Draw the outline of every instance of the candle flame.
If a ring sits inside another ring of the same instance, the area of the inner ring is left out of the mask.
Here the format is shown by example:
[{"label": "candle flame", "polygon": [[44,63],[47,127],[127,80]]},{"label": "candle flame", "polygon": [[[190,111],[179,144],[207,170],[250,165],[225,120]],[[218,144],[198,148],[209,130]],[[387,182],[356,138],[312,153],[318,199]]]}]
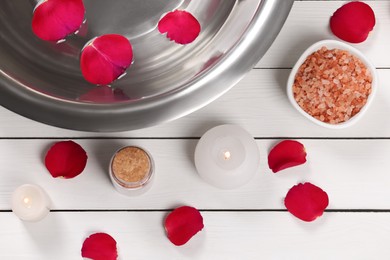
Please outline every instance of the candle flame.
[{"label": "candle flame", "polygon": [[27,208],[30,208],[31,206],[31,201],[29,197],[25,197],[24,199],[23,197],[23,202]]},{"label": "candle flame", "polygon": [[224,160],[229,160],[231,157],[231,153],[229,151],[225,151],[224,154]]}]

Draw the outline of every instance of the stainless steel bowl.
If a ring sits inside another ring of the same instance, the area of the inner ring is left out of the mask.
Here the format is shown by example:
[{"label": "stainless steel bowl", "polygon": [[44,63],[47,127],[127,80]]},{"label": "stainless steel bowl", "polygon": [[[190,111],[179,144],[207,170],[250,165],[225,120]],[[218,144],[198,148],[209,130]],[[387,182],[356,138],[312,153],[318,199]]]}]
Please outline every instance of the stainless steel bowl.
[{"label": "stainless steel bowl", "polygon": [[[34,36],[31,29],[32,12],[37,1],[0,0],[0,104],[19,114],[44,123],[70,129],[93,131],[118,131],[142,128],[180,117],[199,109],[219,97],[241,79],[259,60],[269,47],[282,27],[292,5],[293,0],[114,0],[85,0],[87,22],[79,34],[69,37],[65,42],[58,44],[43,41]],[[134,55],[134,64],[128,71],[127,75],[114,83],[111,88],[97,87],[86,82],[82,77],[79,66],[79,55],[83,45],[92,38],[107,33],[117,33],[128,37],[133,45]],[[175,9],[184,9],[192,13],[201,22],[202,32],[195,42],[184,46],[171,42],[155,28],[162,14]]]}]

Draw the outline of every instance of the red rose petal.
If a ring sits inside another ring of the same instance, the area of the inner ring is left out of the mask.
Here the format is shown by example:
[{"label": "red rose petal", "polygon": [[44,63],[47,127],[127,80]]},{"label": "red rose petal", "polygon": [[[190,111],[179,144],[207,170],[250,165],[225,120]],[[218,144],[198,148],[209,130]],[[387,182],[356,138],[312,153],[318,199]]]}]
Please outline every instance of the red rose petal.
[{"label": "red rose petal", "polygon": [[81,251],[83,257],[89,258],[95,260],[116,260],[118,256],[117,252],[116,241],[109,235],[105,233],[95,233],[87,238],[84,242]]},{"label": "red rose petal", "polygon": [[65,38],[66,36],[75,32],[80,28],[84,20],[85,8],[82,0],[46,0],[37,6],[34,11],[32,21],[32,31],[41,39],[49,41],[58,41]]},{"label": "red rose petal", "polygon": [[284,201],[286,207],[289,212],[298,218],[304,221],[310,222],[321,216],[328,205],[329,201],[327,193],[320,188],[312,184],[307,182],[296,185],[289,190]]},{"label": "red rose petal", "polygon": [[358,43],[362,42],[366,40],[370,31],[372,31],[375,25],[375,15],[373,11],[370,6],[365,3],[357,1],[355,1],[346,4],[339,8],[333,15],[330,19],[330,27],[332,31],[336,36],[345,41],[352,43]]},{"label": "red rose petal", "polygon": [[177,208],[168,215],[165,221],[165,227],[168,237],[171,242],[177,246],[183,245],[187,242],[197,233],[202,230],[204,226],[203,223],[203,219],[199,211],[193,207],[185,206]]},{"label": "red rose petal", "polygon": [[81,54],[80,63],[82,73],[85,79],[93,84],[104,85],[110,84],[125,72],[127,68],[131,65],[133,57],[133,53],[131,44],[128,39],[121,35],[113,34],[108,34],[96,38],[86,45],[83,49]]},{"label": "red rose petal", "polygon": [[167,13],[159,22],[158,25],[158,29],[161,34],[167,33],[167,38],[176,42],[180,44],[187,44],[193,42],[198,36],[201,30],[200,24],[196,18],[190,13],[185,11],[179,10]]},{"label": "red rose petal", "polygon": [[306,152],[303,144],[293,140],[286,140],[277,144],[270,152],[268,156],[268,164],[270,169],[275,173],[279,171],[284,169],[302,164],[306,162]]},{"label": "red rose petal", "polygon": [[54,144],[49,150],[46,155],[45,159],[45,163],[46,167],[50,173],[54,178],[60,177],[67,178],[71,178],[75,177],[81,173],[84,169],[86,165],[87,161],[87,155],[84,149],[78,144],[72,141],[62,141]]}]

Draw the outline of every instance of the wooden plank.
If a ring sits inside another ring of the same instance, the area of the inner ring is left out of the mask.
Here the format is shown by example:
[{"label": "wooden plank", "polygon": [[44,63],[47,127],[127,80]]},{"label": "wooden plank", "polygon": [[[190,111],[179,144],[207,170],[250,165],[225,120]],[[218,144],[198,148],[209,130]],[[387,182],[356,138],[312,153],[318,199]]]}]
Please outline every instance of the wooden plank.
[{"label": "wooden plank", "polygon": [[256,69],[249,74],[236,86],[222,97],[205,107],[189,115],[175,121],[140,130],[116,133],[91,133],[67,130],[48,126],[19,116],[3,108],[0,108],[0,137],[79,137],[86,136],[119,137],[199,137],[210,128],[219,124],[231,123],[240,125],[249,131],[253,136],[260,137],[354,137],[388,137],[390,132],[390,117],[388,116],[390,95],[390,90],[387,86],[390,81],[390,69],[378,70],[379,78],[379,87],[376,98],[365,116],[355,125],[349,128],[340,130],[330,130],[316,125],[304,117],[293,108],[287,98],[285,87],[290,70],[284,69]]},{"label": "wooden plank", "polygon": [[[189,204],[201,209],[284,209],[283,199],[290,188],[300,182],[310,182],[322,188],[328,193],[330,200],[329,209],[390,209],[390,191],[388,187],[390,176],[386,169],[390,169],[390,161],[387,157],[390,153],[390,140],[300,140],[305,145],[308,155],[306,164],[274,174],[268,169],[267,158],[268,151],[280,140],[257,140],[261,155],[259,171],[248,184],[233,190],[222,190],[205,183],[198,175],[193,163],[193,155],[197,140],[112,140],[78,140],[88,153],[89,159],[85,172],[73,179],[53,179],[43,164],[43,156],[53,140],[0,140],[0,170],[1,174],[0,191],[0,210],[9,210],[11,193],[21,184],[30,183],[41,185],[49,194],[53,202],[53,209],[67,210],[78,209],[84,210],[99,209],[170,209],[182,204]],[[115,191],[108,177],[109,160],[116,149],[129,144],[145,147],[153,156],[156,168],[156,177],[151,189],[147,193],[137,197],[126,197]]]},{"label": "wooden plank", "polygon": [[54,212],[40,223],[22,223],[11,213],[1,213],[0,254],[1,259],[24,260],[31,260],[54,259],[58,260],[81,259],[80,249],[85,238],[96,232],[107,232],[116,239],[120,259],[239,259],[378,259],[382,259],[390,254],[390,249],[388,245],[390,213],[325,213],[323,217],[312,223],[305,223],[293,217],[286,212],[202,212],[205,228],[182,247],[176,247],[168,241],[162,224],[167,212],[136,212],[62,213]]},{"label": "wooden plank", "polygon": [[[329,19],[337,9],[343,5],[347,1],[296,1],[284,26],[271,47],[257,65],[258,68],[275,68],[292,67],[305,49],[315,42],[326,39],[339,39],[330,31],[329,24]],[[376,67],[386,68],[390,68],[390,61],[384,53],[388,53],[388,46],[390,46],[390,17],[388,12],[390,5],[390,1],[369,1],[369,4],[372,8],[376,16],[376,25],[365,42],[358,44],[353,44],[353,46],[365,53]]]}]

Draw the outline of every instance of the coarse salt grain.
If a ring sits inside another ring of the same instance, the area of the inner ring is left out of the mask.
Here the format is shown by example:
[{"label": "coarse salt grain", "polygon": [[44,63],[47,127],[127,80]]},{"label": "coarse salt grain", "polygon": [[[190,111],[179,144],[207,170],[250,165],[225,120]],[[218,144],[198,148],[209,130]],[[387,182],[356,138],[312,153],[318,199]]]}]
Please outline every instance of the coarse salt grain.
[{"label": "coarse salt grain", "polygon": [[372,90],[372,76],[369,70],[361,60],[345,50],[335,49],[328,50],[325,46],[308,56],[305,61],[300,67],[295,77],[293,88],[293,94],[296,101],[303,110],[315,118],[325,123],[336,124],[344,122],[348,120],[359,112],[366,103],[369,96]]}]

